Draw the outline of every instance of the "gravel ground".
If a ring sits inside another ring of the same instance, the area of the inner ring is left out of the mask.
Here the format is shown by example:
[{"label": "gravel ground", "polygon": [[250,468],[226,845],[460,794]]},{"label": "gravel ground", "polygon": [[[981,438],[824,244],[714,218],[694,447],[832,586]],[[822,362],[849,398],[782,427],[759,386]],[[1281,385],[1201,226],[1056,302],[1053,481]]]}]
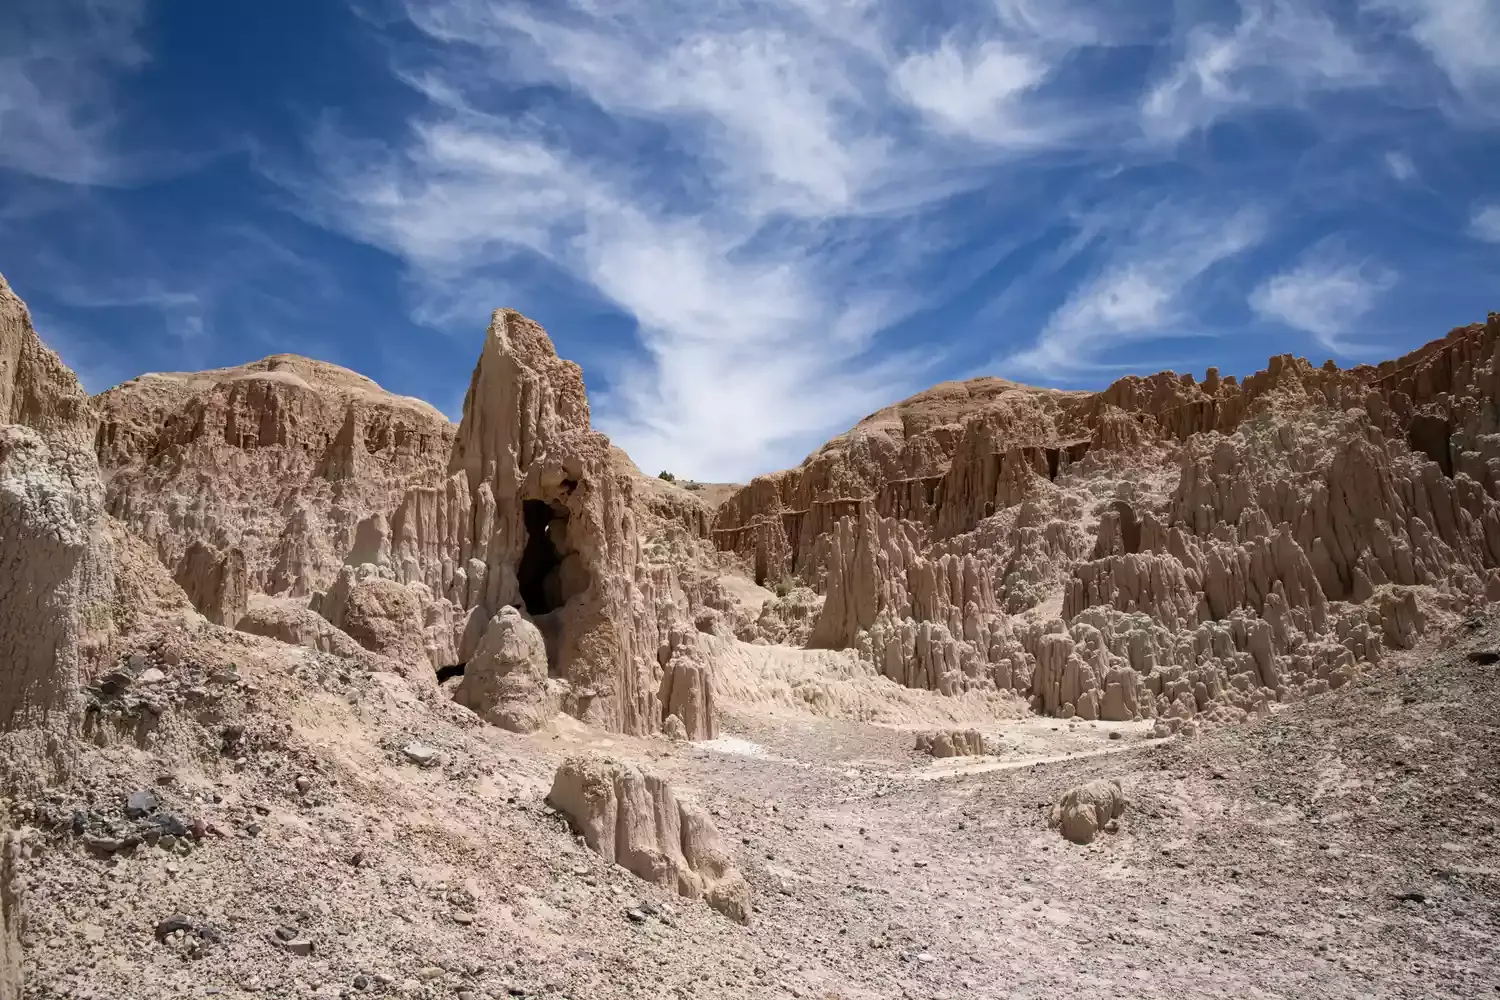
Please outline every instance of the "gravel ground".
[{"label": "gravel ground", "polygon": [[[149,694],[160,720],[143,727],[128,704],[107,705],[75,784],[45,802],[27,803],[28,996],[124,999],[170,997],[786,997],[1500,997],[1499,769],[1496,765],[1500,630],[1492,619],[1471,619],[1459,632],[1387,661],[1347,686],[1246,725],[1154,742],[1144,726],[997,720],[1002,752],[992,759],[935,762],[913,752],[913,731],[836,720],[730,711],[721,741],[698,747],[601,735],[571,724],[529,738],[496,731],[447,702],[420,703],[394,678],[361,674],[322,654],[221,645],[172,668]],[[756,916],[747,928],[636,879],[585,850],[543,800],[558,760],[585,745],[651,765],[709,805],[753,888]],[[1099,777],[1118,780],[1130,800],[1118,832],[1076,847],[1047,825],[1047,810],[1068,787]]]}]

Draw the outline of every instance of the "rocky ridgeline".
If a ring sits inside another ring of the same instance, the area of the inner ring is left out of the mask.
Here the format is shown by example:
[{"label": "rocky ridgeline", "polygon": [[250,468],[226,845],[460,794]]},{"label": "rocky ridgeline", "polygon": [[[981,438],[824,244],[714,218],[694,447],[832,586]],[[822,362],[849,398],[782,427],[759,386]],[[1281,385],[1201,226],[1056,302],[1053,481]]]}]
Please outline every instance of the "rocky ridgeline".
[{"label": "rocky ridgeline", "polygon": [[721,506],[713,534],[719,548],[739,554],[762,580],[799,577],[825,598],[808,644],[857,651],[877,670],[903,685],[951,693],[977,688],[1013,692],[1041,713],[1095,719],[1160,718],[1168,730],[1192,717],[1234,718],[1296,695],[1338,686],[1388,648],[1407,648],[1432,617],[1500,597],[1500,317],[1492,316],[1395,361],[1345,370],[1283,355],[1242,383],[1211,370],[1203,381],[1170,373],[1123,379],[1101,393],[1064,393],[990,379],[943,385],[871,416],[791,470],[758,478]]},{"label": "rocky ridgeline", "polygon": [[[1465,328],[1391,363],[1345,370],[1282,356],[1251,378],[1162,374],[1123,379],[1098,394],[1038,389],[995,378],[944,384],[869,417],[791,470],[755,479],[713,510],[689,491],[644,477],[591,426],[581,373],[532,321],[505,309],[493,316],[457,428],[424,403],[391,395],[357,374],[291,355],[198,375],[146,375],[99,396],[97,446],[110,510],[151,546],[209,620],[347,656],[361,650],[428,689],[438,668],[483,660],[483,675],[458,689],[476,711],[506,727],[534,729],[557,711],[627,734],[658,732],[673,715],[692,739],[714,735],[715,670],[702,634],[855,652],[872,670],[908,687],[954,694],[975,689],[1010,693],[1042,714],[1109,719],[1159,718],[1168,730],[1198,716],[1233,719],[1297,695],[1340,685],[1385,649],[1407,647],[1430,619],[1500,595],[1500,423],[1494,410],[1500,320]],[[778,594],[748,614],[722,587],[721,571],[735,567]],[[507,607],[537,633],[520,639]]]}]

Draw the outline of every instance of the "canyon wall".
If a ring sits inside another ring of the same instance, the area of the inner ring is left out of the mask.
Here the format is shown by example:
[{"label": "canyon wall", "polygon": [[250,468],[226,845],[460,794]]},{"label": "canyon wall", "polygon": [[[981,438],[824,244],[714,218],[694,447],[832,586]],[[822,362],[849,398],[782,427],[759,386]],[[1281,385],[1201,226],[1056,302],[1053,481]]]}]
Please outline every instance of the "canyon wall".
[{"label": "canyon wall", "polygon": [[[1123,378],[1099,393],[1038,389],[994,377],[941,385],[870,416],[792,469],[753,479],[713,509],[688,490],[644,476],[592,426],[582,376],[535,323],[508,309],[493,314],[456,428],[435,410],[334,366],[288,355],[198,375],[145,375],[101,395],[96,443],[110,510],[151,546],[206,617],[260,631],[298,611],[255,601],[298,602],[429,690],[437,668],[470,660],[493,628],[498,649],[516,627],[496,617],[511,607],[541,634],[547,662],[516,668],[518,703],[486,705],[488,715],[534,724],[549,705],[609,730],[650,734],[675,714],[695,739],[715,733],[714,668],[701,632],[855,652],[872,669],[905,686],[955,694],[976,688],[1010,693],[1042,713],[1100,718],[1160,718],[1169,729],[1197,717],[1235,718],[1297,695],[1339,685],[1386,650],[1409,645],[1430,620],[1500,596],[1500,429],[1495,410],[1500,319],[1465,328],[1392,362],[1345,370],[1283,355],[1244,381],[1208,373]],[[756,618],[731,598],[726,568],[776,591]]]},{"label": "canyon wall", "polygon": [[1112,719],[1161,717],[1171,728],[1197,716],[1232,718],[1283,699],[1345,683],[1362,663],[1411,644],[1430,617],[1500,598],[1500,424],[1500,317],[1493,316],[1393,361],[1346,370],[1283,355],[1247,379],[1167,374],[1122,379],[1100,393],[1063,393],[989,379],[943,385],[871,416],[791,470],[758,478],[722,505],[715,522],[714,543],[753,565],[761,578],[797,577],[824,597],[809,645],[856,650],[876,669],[904,685],[953,693],[976,687],[1012,691],[1042,713]]},{"label": "canyon wall", "polygon": [[[521,610],[545,638],[550,704],[604,728],[638,734],[660,729],[664,706],[696,689],[695,738],[712,732],[712,698],[686,617],[691,603],[671,564],[647,558],[644,536],[698,539],[708,534],[711,511],[685,490],[648,480],[591,425],[581,370],[559,356],[542,328],[514,311],[499,310],[486,333],[457,427],[426,403],[388,393],[367,378],[331,365],[288,354],[200,374],[147,374],[101,394],[96,449],[108,483],[108,509],[154,549],[198,608],[209,620],[266,634],[314,636],[321,646],[344,644],[308,627],[278,628],[303,604],[362,647],[387,659],[425,690],[433,688],[436,668],[469,660],[503,608]],[[532,718],[536,705],[494,706],[495,718]]]},{"label": "canyon wall", "polygon": [[112,628],[113,572],[104,514],[104,489],[92,448],[96,413],[75,376],[37,337],[25,306],[0,277],[0,771],[9,783],[35,786],[59,775],[66,767],[64,736],[77,726],[81,713],[80,686],[102,662]]}]

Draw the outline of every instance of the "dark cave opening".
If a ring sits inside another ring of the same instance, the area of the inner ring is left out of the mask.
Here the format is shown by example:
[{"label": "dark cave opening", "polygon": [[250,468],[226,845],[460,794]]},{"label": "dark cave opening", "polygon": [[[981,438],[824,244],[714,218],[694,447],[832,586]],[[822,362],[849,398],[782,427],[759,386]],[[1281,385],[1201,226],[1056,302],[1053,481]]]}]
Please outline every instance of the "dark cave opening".
[{"label": "dark cave opening", "polygon": [[1130,504],[1122,500],[1115,500],[1110,507],[1118,514],[1122,547],[1125,554],[1134,554],[1140,552],[1141,538],[1141,524]]},{"label": "dark cave opening", "polygon": [[528,499],[523,502],[523,517],[527,534],[527,539],[517,572],[520,591],[525,610],[534,617],[554,611],[563,602],[557,599],[559,590],[555,576],[561,561],[554,543],[549,534],[549,527],[554,517],[553,509],[546,501]]},{"label": "dark cave opening", "polygon": [[1408,431],[1408,442],[1411,449],[1424,454],[1437,463],[1445,477],[1452,478],[1454,472],[1451,446],[1450,444],[1452,429],[1448,420],[1441,416],[1430,414],[1418,414],[1413,419]]}]

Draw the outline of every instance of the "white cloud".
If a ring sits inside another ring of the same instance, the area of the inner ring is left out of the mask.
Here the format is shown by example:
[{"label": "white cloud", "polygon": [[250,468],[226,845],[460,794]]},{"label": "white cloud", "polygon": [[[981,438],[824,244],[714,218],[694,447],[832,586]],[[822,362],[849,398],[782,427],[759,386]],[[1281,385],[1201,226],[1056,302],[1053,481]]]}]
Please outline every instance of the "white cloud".
[{"label": "white cloud", "polygon": [[678,216],[565,151],[547,148],[498,121],[477,116],[461,122],[423,126],[397,165],[331,161],[345,201],[333,210],[357,235],[401,253],[437,297],[452,292],[454,271],[474,260],[495,261],[519,250],[531,251],[583,280],[638,321],[647,358],[611,372],[612,392],[595,400],[601,422],[643,467],[687,469],[701,478],[730,477],[760,468],[787,442],[836,424],[848,414],[888,401],[908,372],[860,364],[874,328],[902,314],[870,308],[872,303],[889,304],[889,288],[819,280],[830,265],[795,245],[751,252],[745,243],[754,233],[719,217]]},{"label": "white cloud", "polygon": [[1418,172],[1414,161],[1408,154],[1398,151],[1393,151],[1385,154],[1384,159],[1385,166],[1392,177],[1403,183],[1409,183],[1418,179]]},{"label": "white cloud", "polygon": [[962,52],[952,39],[947,39],[935,50],[912,54],[896,66],[893,78],[899,93],[943,130],[998,141],[1026,142],[1029,129],[1012,120],[1015,99],[1038,85],[1047,75],[1047,65],[1029,52],[1016,50],[1001,41],[990,40],[971,52]]},{"label": "white cloud", "polygon": [[496,54],[496,71],[559,84],[582,93],[609,112],[667,122],[688,141],[710,145],[718,159],[716,180],[735,195],[762,200],[752,209],[814,215],[846,208],[882,175],[890,142],[869,123],[858,84],[860,72],[879,72],[869,55],[836,35],[818,31],[836,12],[791,0],[763,5],[757,18],[739,4],[655,4],[637,0],[603,6],[584,0],[539,9],[482,0],[446,0],[435,4],[410,4],[411,19],[424,31],[446,42],[473,42]]},{"label": "white cloud", "polygon": [[[407,6],[411,20],[437,46],[436,59],[403,52],[398,71],[432,103],[409,123],[409,140],[399,147],[353,142],[327,123],[314,140],[328,185],[311,193],[296,181],[320,220],[398,254],[409,266],[422,318],[450,317],[454,290],[477,296],[506,285],[493,277],[524,257],[541,259],[636,319],[642,352],[612,351],[608,390],[594,399],[598,421],[639,463],[709,479],[746,477],[784,463],[844,424],[920,385],[924,364],[873,352],[875,334],[926,305],[908,273],[937,247],[924,213],[950,195],[993,179],[984,169],[1057,140],[1066,130],[1030,124],[1033,89],[1074,46],[1099,40],[1032,4],[1009,1],[965,40],[913,51],[889,22],[896,6],[856,0],[767,0],[757,4],[579,0],[542,6],[491,0],[445,0]],[[555,87],[587,99],[595,114],[534,116],[499,110],[492,90],[519,82]]]},{"label": "white cloud", "polygon": [[1250,294],[1249,303],[1259,316],[1312,334],[1322,346],[1337,354],[1347,355],[1361,352],[1361,346],[1346,340],[1346,336],[1375,305],[1382,294],[1394,286],[1398,276],[1374,262],[1349,259],[1336,245],[1325,243],[1312,249],[1293,267],[1266,280]]},{"label": "white cloud", "polygon": [[1476,207],[1470,222],[1470,233],[1478,238],[1489,242],[1500,243],[1500,203],[1493,203]]},{"label": "white cloud", "polygon": [[1369,7],[1393,13],[1403,21],[1414,40],[1424,48],[1447,76],[1457,90],[1471,97],[1479,97],[1482,93],[1500,89],[1500,12],[1500,6],[1492,0],[1369,0]]},{"label": "white cloud", "polygon": [[[974,244],[1026,246],[1077,209],[1049,204],[1041,153],[1103,186],[1226,113],[1272,105],[1306,106],[1319,91],[1390,84],[1392,68],[1310,0],[1245,0],[1232,24],[1174,25],[1173,46],[1162,46],[1163,16],[1070,0],[993,0],[917,6],[879,0],[405,0],[422,44],[392,35],[394,70],[428,100],[395,141],[357,142],[328,122],[315,138],[323,186],[290,179],[318,220],[397,255],[406,265],[417,319],[449,326],[476,304],[509,305],[531,275],[594,294],[637,321],[639,344],[592,346],[587,365],[608,354],[608,390],[595,396],[597,421],[643,465],[705,478],[742,478],[785,463],[841,426],[922,384],[924,370],[905,359],[884,360],[883,334],[929,306],[943,281],[963,290],[980,280]],[[1192,332],[1207,273],[1263,239],[1265,217],[1197,203],[1108,219],[1077,247],[1104,251],[1104,260],[1047,320],[1036,344],[1007,358],[1011,368],[1058,377],[1124,358],[1111,348]],[[1171,62],[1145,89],[1118,81],[1124,59],[1096,58],[1095,47],[1171,48]],[[944,200],[959,192],[983,202],[984,220],[964,217]],[[1065,288],[1015,295],[1054,302]],[[1393,154],[1385,164],[1399,178],[1410,163]],[[1142,130],[1157,143],[1118,143]],[[1061,281],[1068,259],[1040,276]]]},{"label": "white cloud", "polygon": [[1181,335],[1192,314],[1185,306],[1197,282],[1216,265],[1256,245],[1265,236],[1266,222],[1261,212],[1247,208],[1226,217],[1198,205],[1163,205],[1140,217],[1128,212],[1106,224],[1106,244],[1111,244],[1104,267],[1080,287],[1051,316],[1034,345],[1003,360],[1003,369],[1055,379],[1086,371],[1120,367],[1101,363],[1101,358],[1117,348],[1141,341]]},{"label": "white cloud", "polygon": [[1174,142],[1236,108],[1277,104],[1297,104],[1313,91],[1372,85],[1382,79],[1375,60],[1360,51],[1329,17],[1292,0],[1244,0],[1239,21],[1231,31],[1205,24],[1195,24],[1186,31],[1181,58],[1167,75],[1148,90],[1141,104],[1141,125],[1149,137]]},{"label": "white cloud", "polygon": [[136,168],[117,148],[119,114],[114,95],[115,78],[140,66],[147,56],[134,38],[143,16],[143,0],[21,0],[6,11],[7,31],[0,35],[0,167],[51,180],[80,184],[113,183]]}]

